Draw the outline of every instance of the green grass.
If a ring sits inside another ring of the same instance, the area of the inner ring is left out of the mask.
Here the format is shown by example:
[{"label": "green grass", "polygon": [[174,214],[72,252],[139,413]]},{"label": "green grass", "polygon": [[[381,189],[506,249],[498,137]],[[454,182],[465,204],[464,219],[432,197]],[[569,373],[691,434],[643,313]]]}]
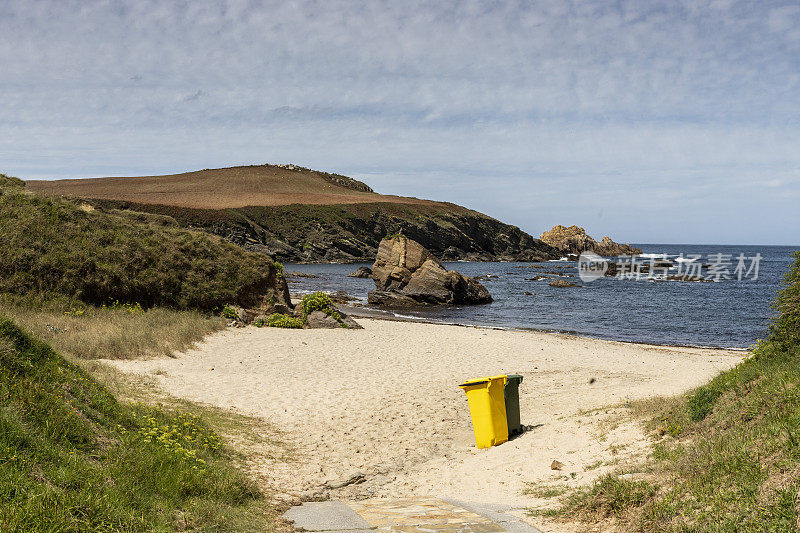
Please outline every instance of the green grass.
[{"label": "green grass", "polygon": [[236,469],[219,437],[195,416],[171,413],[145,406],[119,403],[112,394],[88,374],[53,351],[48,345],[28,334],[8,319],[0,318],[0,474],[0,522],[4,531],[159,531],[192,530],[235,531],[269,529],[267,501],[254,484]]},{"label": "green grass", "polygon": [[632,507],[640,505],[647,501],[655,495],[657,488],[652,484],[644,480],[635,481],[622,478],[612,474],[608,474],[598,479],[590,488],[574,491],[564,501],[563,508],[545,513],[557,515],[561,514],[568,508],[571,518],[585,517],[591,519],[614,517],[618,518],[623,516]]},{"label": "green grass", "polygon": [[268,257],[246,251],[211,235],[175,227],[164,216],[113,213],[84,209],[67,200],[28,194],[18,187],[0,187],[0,291],[19,295],[44,294],[63,295],[97,305],[111,302],[138,303],[144,307],[165,306],[181,309],[215,310],[231,302],[246,307],[255,307],[266,299],[279,297],[276,267]]},{"label": "green grass", "polygon": [[800,343],[797,336],[800,284],[800,254],[795,254],[795,261],[775,302],[779,314],[770,329],[770,336],[753,347],[749,357],[732,370],[723,373],[685,397],[641,401],[633,408],[648,419],[647,426],[656,441],[647,481],[632,482],[615,475],[604,476],[591,487],[579,490],[563,499],[561,508],[547,513],[560,517],[581,517],[587,521],[596,521],[611,517],[623,524],[626,530],[655,531],[800,531]]}]

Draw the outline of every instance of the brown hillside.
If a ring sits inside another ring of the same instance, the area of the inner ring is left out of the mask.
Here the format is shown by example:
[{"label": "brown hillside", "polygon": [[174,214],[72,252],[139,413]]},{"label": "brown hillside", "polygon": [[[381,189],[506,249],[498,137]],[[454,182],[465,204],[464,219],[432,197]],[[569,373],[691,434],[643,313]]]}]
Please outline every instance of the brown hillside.
[{"label": "brown hillside", "polygon": [[258,165],[205,170],[162,176],[92,178],[44,181],[32,180],[27,182],[27,189],[37,192],[74,197],[176,206],[198,209],[225,209],[249,206],[276,206],[296,204],[328,205],[335,204],[353,204],[383,202],[405,204],[442,206],[447,204],[420,199],[373,193],[364,183],[338,175],[315,171],[291,165]]}]

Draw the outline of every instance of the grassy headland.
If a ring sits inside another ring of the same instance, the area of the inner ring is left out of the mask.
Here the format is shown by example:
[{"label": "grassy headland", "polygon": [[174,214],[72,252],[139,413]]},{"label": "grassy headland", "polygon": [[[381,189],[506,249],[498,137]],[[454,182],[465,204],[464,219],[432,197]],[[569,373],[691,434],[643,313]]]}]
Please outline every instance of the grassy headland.
[{"label": "grassy headland", "polygon": [[258,165],[198,171],[174,175],[28,182],[28,188],[38,192],[84,199],[97,207],[132,210],[164,215],[186,227],[198,228],[250,249],[269,253],[281,261],[373,261],[380,240],[385,236],[400,232],[421,243],[438,257],[445,259],[494,260],[539,260],[559,257],[558,251],[517,228],[478,212],[450,203],[375,193],[364,184],[348,177],[291,166]]},{"label": "grassy headland", "polygon": [[547,514],[572,518],[581,517],[588,522],[611,518],[621,523],[628,530],[655,531],[800,531],[800,336],[800,252],[796,252],[794,263],[774,304],[778,315],[771,326],[768,338],[756,344],[746,360],[685,397],[644,401],[634,405],[635,411],[649,420],[648,427],[656,442],[651,461],[635,470],[645,473],[637,480],[608,474],[588,489],[570,494],[562,500],[562,507]]}]

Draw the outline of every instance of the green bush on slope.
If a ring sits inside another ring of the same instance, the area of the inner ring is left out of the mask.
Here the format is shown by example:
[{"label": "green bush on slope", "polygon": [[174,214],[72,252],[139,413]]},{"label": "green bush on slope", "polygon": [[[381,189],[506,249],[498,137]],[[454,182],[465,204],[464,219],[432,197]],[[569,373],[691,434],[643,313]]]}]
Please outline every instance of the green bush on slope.
[{"label": "green bush on slope", "polygon": [[217,530],[238,529],[242,519],[262,498],[255,486],[231,466],[217,436],[192,417],[169,415],[155,409],[121,404],[89,375],[57,354],[49,346],[27,334],[10,321],[0,317],[0,523],[4,531],[140,531],[213,528]]},{"label": "green bush on slope", "polygon": [[770,340],[787,349],[793,347],[800,346],[800,251],[796,251],[793,255],[795,260],[793,266],[784,278],[783,286],[775,302],[774,307],[778,314],[770,329]]},{"label": "green bush on slope", "polygon": [[273,295],[277,269],[268,257],[249,252],[207,234],[169,227],[156,223],[144,223],[128,217],[98,211],[86,212],[67,200],[31,195],[6,186],[0,192],[0,291],[19,295],[35,293],[63,294],[97,305],[110,302],[139,303],[146,307],[161,305],[182,309],[211,310],[232,302],[246,307],[257,305],[260,297]]}]

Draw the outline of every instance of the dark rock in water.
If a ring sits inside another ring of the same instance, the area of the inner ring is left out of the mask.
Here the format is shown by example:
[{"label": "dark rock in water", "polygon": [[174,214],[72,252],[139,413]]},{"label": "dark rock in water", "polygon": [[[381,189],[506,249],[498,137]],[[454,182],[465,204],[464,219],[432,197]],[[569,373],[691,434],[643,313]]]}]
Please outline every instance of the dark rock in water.
[{"label": "dark rock in water", "polygon": [[525,278],[526,281],[537,281],[545,279],[550,279],[546,276],[542,275],[536,275],[530,278]]},{"label": "dark rock in water", "polygon": [[524,294],[528,296],[534,295],[534,293],[527,291],[525,291]]},{"label": "dark rock in water", "polygon": [[361,266],[354,272],[348,275],[348,277],[363,278],[370,278],[372,275],[372,269],[369,267]]},{"label": "dark rock in water", "polygon": [[412,298],[393,291],[389,291],[373,290],[368,293],[368,303],[372,305],[395,307],[404,307],[420,305],[417,301]]},{"label": "dark rock in water", "polygon": [[376,290],[370,292],[368,298],[370,303],[380,305],[401,306],[434,304],[475,304],[492,302],[492,298],[488,291],[477,280],[465,276],[455,271],[448,271],[428,250],[418,243],[404,236],[400,235],[383,239],[379,246],[377,256],[372,268],[372,277],[376,285]]},{"label": "dark rock in water", "polygon": [[296,271],[293,271],[288,273],[289,276],[303,278],[320,278],[320,276],[313,274],[300,272]]},{"label": "dark rock in water", "polygon": [[562,279],[552,279],[549,284],[552,287],[562,288],[573,287],[580,287],[582,286]]}]

